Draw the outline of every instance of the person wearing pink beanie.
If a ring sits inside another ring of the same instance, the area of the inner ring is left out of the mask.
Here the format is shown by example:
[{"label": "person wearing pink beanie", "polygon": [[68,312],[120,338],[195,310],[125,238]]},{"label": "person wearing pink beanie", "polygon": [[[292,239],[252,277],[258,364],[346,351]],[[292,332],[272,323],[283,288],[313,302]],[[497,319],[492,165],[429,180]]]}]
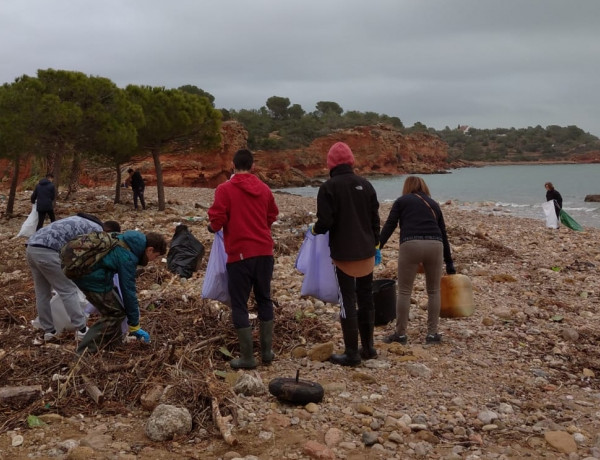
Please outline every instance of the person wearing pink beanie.
[{"label": "person wearing pink beanie", "polygon": [[[330,179],[321,185],[317,198],[317,221],[312,228],[314,234],[324,234],[328,232],[331,257],[334,262],[338,286],[340,309],[340,320],[342,328],[345,350],[343,354],[333,354],[330,359],[333,363],[346,366],[357,366],[362,360],[378,357],[373,342],[374,317],[375,313],[372,294],[373,272],[380,229],[379,205],[375,189],[369,181],[354,173],[353,167],[355,159],[350,147],[342,142],[337,142],[330,149],[327,156],[327,165],[330,170]],[[359,332],[362,348],[358,348]]]}]

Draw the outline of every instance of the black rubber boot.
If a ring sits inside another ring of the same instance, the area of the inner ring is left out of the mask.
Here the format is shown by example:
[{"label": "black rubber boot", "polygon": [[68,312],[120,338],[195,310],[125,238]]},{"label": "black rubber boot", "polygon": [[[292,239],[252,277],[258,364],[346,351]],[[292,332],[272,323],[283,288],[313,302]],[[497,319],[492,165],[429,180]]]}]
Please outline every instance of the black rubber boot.
[{"label": "black rubber boot", "polygon": [[362,359],[366,360],[375,358],[379,355],[374,347],[374,339],[373,339],[375,310],[365,311],[358,310],[358,325],[360,336],[362,346],[359,351]]},{"label": "black rubber boot", "polygon": [[358,351],[358,321],[356,317],[350,319],[340,318],[345,346],[345,350],[343,354],[334,354],[329,358],[332,363],[344,366],[355,366],[361,364],[361,357]]},{"label": "black rubber boot", "polygon": [[262,362],[264,364],[269,364],[274,360],[275,355],[272,349],[273,322],[273,321],[260,321],[260,342]]},{"label": "black rubber boot", "polygon": [[253,348],[252,327],[242,328],[236,330],[240,346],[240,357],[230,361],[230,366],[234,369],[253,369],[257,367],[257,363],[253,355]]}]

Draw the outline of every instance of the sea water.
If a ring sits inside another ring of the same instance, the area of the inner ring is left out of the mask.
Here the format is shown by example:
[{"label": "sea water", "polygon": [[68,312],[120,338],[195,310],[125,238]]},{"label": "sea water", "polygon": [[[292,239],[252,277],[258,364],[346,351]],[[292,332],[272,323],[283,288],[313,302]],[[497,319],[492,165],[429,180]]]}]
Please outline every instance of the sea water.
[{"label": "sea water", "polygon": [[[449,170],[447,174],[417,174],[426,181],[433,198],[442,203],[450,200],[463,208],[510,215],[517,217],[527,217],[545,220],[542,204],[545,200],[545,182],[552,182],[563,198],[563,209],[580,224],[584,226],[600,228],[600,203],[584,201],[586,195],[600,195],[600,164],[560,164],[558,165],[510,165],[477,167]],[[391,177],[370,179],[377,192],[380,202],[392,201],[401,196],[405,175]],[[304,196],[317,196],[318,187],[299,187],[279,190]]]}]

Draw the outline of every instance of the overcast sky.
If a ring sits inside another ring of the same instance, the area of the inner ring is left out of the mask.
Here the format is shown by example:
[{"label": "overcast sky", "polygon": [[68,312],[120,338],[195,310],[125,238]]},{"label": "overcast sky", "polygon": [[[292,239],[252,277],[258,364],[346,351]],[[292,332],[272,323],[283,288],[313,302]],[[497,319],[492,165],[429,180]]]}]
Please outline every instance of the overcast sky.
[{"label": "overcast sky", "polygon": [[175,88],[189,83],[214,95],[216,108],[259,109],[270,96],[283,96],[310,113],[318,101],[335,101],[345,110],[370,111],[399,117],[407,127],[418,121],[438,129],[465,124],[480,128],[575,125],[600,137],[600,0],[204,0],[0,0],[0,83],[9,82],[24,74],[35,76],[38,69],[74,70],[111,79],[120,87],[135,84]]}]

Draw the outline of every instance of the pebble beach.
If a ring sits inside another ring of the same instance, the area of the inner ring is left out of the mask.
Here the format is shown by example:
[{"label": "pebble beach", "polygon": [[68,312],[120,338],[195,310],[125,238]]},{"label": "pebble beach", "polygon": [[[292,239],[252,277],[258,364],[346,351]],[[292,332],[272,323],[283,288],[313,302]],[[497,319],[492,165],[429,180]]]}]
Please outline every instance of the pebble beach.
[{"label": "pebble beach", "polygon": [[[457,272],[470,278],[476,310],[467,318],[441,318],[439,327],[444,339],[440,345],[425,346],[426,304],[423,275],[418,275],[413,294],[407,345],[384,344],[381,339],[392,331],[393,324],[375,327],[375,344],[380,356],[351,369],[335,366],[326,361],[327,353],[343,347],[336,306],[300,296],[302,277],[293,265],[307,225],[315,220],[316,199],[277,192],[275,196],[281,214],[273,227],[276,255],[272,293],[277,305],[292,306],[303,314],[315,315],[331,333],[321,344],[293,336],[272,365],[247,372],[267,385],[271,378],[294,375],[299,370],[303,378],[320,383],[326,391],[322,402],[301,407],[282,403],[266,392],[239,396],[238,420],[233,430],[240,441],[236,446],[227,445],[220,439],[197,435],[180,442],[150,443],[140,434],[143,450],[135,450],[131,432],[126,436],[119,427],[148,417],[142,411],[123,416],[100,412],[94,416],[85,414],[75,435],[60,424],[49,425],[43,443],[30,432],[0,434],[0,453],[15,458],[45,458],[49,449],[55,449],[54,458],[71,458],[85,447],[99,458],[356,459],[505,459],[538,458],[600,459],[600,229],[586,228],[580,233],[564,227],[549,230],[542,219],[515,218],[484,204],[476,210],[464,210],[451,202],[441,203]],[[170,238],[177,223],[186,223],[209,252],[213,236],[206,230],[206,211],[212,202],[213,189],[166,188],[167,211],[157,212],[155,187],[146,188],[147,211],[135,212],[126,191],[123,204],[113,205],[111,189],[81,190],[71,202],[58,202],[57,215],[64,217],[81,210],[120,221],[123,228],[160,232]],[[32,283],[24,257],[24,239],[14,237],[31,208],[26,192],[18,193],[15,219],[3,218],[0,233],[8,248],[0,257],[3,308],[10,308],[10,293],[21,283]],[[398,235],[396,231],[382,252],[383,263],[375,268],[375,279],[396,279]],[[188,299],[200,296],[203,272],[183,285]],[[105,446],[82,444],[80,440],[96,433],[111,438]],[[0,359],[11,351],[2,349],[2,337],[15,332],[6,321],[0,323]],[[35,316],[33,292],[28,307],[18,311],[28,322]],[[392,203],[382,203],[379,215],[384,222]],[[12,446],[14,437],[25,435],[24,445]],[[60,448],[69,437],[78,441],[70,448]],[[142,289],[139,300],[151,294]]]}]

